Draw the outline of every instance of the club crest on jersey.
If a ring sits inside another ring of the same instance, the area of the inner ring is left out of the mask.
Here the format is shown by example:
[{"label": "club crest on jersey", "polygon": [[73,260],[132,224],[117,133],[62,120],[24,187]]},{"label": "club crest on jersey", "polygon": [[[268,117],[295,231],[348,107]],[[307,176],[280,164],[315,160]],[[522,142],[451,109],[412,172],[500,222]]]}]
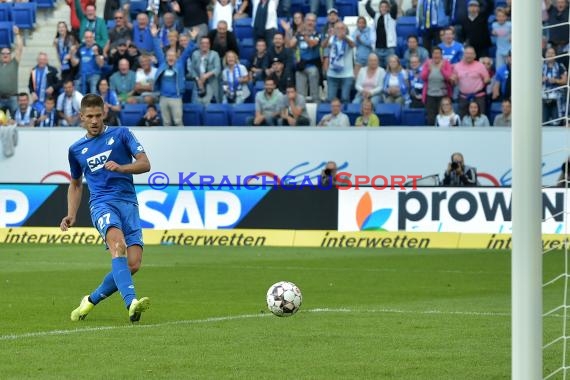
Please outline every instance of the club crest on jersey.
[{"label": "club crest on jersey", "polygon": [[105,163],[107,162],[112,150],[108,150],[106,151],[101,153],[87,158],[87,163],[92,173],[104,167]]},{"label": "club crest on jersey", "polygon": [[107,140],[107,145],[112,145],[114,142],[114,138],[112,137],[111,136],[109,140]]}]

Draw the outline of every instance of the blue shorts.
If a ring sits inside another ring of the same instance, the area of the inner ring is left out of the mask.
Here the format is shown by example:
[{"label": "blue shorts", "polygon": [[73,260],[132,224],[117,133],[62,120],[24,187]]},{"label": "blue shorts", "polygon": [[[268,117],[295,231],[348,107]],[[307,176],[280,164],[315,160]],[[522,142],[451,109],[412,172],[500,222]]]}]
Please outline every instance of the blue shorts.
[{"label": "blue shorts", "polygon": [[124,235],[127,247],[138,245],[143,246],[142,232],[138,209],[138,205],[134,203],[125,201],[117,200],[119,201],[108,201],[104,203],[90,206],[91,212],[92,223],[99,232],[105,242],[107,231],[110,227],[115,227],[122,231]]}]

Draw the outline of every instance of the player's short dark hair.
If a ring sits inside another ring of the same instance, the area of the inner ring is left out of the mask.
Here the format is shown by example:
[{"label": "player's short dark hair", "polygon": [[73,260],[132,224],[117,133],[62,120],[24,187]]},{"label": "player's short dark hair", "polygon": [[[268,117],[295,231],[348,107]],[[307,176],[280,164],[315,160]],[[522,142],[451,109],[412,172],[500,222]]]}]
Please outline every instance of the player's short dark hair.
[{"label": "player's short dark hair", "polygon": [[82,111],[87,108],[96,107],[103,109],[104,107],[104,102],[102,97],[96,94],[91,93],[84,96],[81,101],[81,109]]}]

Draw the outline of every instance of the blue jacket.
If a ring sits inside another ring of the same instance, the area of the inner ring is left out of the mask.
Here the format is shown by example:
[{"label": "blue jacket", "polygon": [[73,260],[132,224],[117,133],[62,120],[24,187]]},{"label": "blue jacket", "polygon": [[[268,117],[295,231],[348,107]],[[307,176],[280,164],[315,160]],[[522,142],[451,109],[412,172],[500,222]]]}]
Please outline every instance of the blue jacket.
[{"label": "blue jacket", "polygon": [[[185,74],[186,62],[196,48],[195,43],[190,42],[175,63],[173,69],[175,71],[177,78],[177,95],[181,97],[185,90]],[[154,53],[158,61],[158,67],[155,79],[154,87],[154,91],[159,92],[161,80],[165,70],[168,68],[164,54],[161,47],[161,42],[159,38],[155,37],[153,40]]]}]

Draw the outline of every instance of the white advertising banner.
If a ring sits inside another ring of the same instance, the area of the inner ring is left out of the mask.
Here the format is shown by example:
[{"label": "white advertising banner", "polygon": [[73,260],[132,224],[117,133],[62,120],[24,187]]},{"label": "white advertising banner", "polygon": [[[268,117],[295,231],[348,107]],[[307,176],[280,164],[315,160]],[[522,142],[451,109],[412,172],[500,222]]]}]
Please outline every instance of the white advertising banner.
[{"label": "white advertising banner", "polygon": [[[372,129],[270,128],[132,128],[148,153],[152,166],[151,173],[135,176],[136,184],[147,184],[152,173],[161,172],[167,177],[160,180],[175,184],[185,182],[189,175],[195,184],[201,176],[213,177],[214,183],[243,182],[243,177],[250,175],[276,176],[299,182],[306,177],[316,180],[327,161],[334,160],[341,170],[362,176],[421,175],[443,174],[453,152],[462,152],[468,165],[477,167],[480,184],[486,186],[509,186],[511,182],[511,129],[501,128],[465,128],[449,130],[429,128],[383,128]],[[51,129],[18,129],[18,138],[13,150],[6,147],[5,140],[0,148],[0,183],[67,183],[69,170],[67,155],[68,147],[84,135],[80,128],[55,128]],[[544,129],[543,144],[543,184],[550,185],[555,183],[560,171],[560,165],[566,158],[566,129]]]},{"label": "white advertising banner", "polygon": [[[493,233],[511,233],[511,190],[507,188],[426,188],[409,191],[362,189],[339,190],[338,231],[401,231],[434,232]],[[564,233],[565,202],[569,195],[565,189],[544,189],[543,194],[543,233],[550,234]]]}]

